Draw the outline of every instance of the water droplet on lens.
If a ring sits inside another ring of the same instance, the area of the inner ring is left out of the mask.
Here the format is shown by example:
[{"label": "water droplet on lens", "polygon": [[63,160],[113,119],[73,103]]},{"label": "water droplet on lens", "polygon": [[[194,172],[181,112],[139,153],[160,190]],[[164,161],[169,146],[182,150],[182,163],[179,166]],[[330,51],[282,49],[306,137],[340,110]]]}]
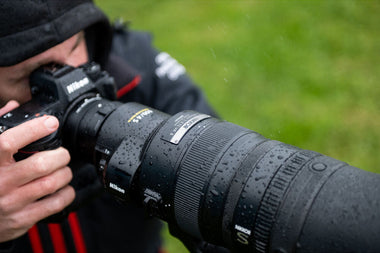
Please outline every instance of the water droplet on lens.
[{"label": "water droplet on lens", "polygon": [[214,196],[218,196],[220,194],[215,190],[211,190],[211,192]]},{"label": "water droplet on lens", "polygon": [[256,176],[255,181],[258,181],[265,178],[267,176],[259,176],[261,177],[257,177]]}]

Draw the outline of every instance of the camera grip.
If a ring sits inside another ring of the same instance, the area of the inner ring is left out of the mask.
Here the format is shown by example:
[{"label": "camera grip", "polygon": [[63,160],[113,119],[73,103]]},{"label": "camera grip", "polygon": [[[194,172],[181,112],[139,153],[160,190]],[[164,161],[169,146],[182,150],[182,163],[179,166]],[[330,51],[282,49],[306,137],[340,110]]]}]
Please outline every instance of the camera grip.
[{"label": "camera grip", "polygon": [[30,144],[21,149],[14,156],[14,160],[19,161],[25,159],[30,156],[41,151],[48,150],[52,150],[62,146],[62,141],[57,136],[57,131],[53,133]]}]

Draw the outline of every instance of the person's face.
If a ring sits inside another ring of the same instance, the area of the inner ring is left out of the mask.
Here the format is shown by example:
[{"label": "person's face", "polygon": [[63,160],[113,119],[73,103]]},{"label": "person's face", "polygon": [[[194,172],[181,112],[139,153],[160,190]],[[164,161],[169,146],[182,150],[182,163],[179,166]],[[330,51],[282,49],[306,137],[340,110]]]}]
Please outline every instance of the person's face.
[{"label": "person's face", "polygon": [[10,100],[16,100],[21,104],[26,102],[31,99],[31,96],[29,86],[29,76],[34,70],[43,65],[53,62],[71,65],[76,67],[87,62],[88,60],[88,55],[84,36],[84,32],[80,32],[72,37],[40,54],[32,57],[22,62],[12,66],[0,67],[0,107]]}]

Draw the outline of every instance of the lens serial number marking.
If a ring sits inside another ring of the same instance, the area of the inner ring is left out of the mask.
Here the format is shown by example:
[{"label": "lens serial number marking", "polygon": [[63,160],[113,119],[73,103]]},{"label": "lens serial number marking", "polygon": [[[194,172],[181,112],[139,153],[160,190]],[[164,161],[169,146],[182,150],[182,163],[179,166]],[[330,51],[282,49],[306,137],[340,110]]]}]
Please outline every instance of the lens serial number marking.
[{"label": "lens serial number marking", "polygon": [[210,116],[205,114],[197,114],[195,115],[188,115],[190,116],[183,118],[187,121],[183,122],[182,121],[182,117],[178,118],[181,119],[180,122],[176,122],[176,123],[180,123],[180,125],[175,127],[170,135],[171,137],[170,142],[174,144],[178,144],[186,133],[196,124],[204,119],[210,118]]},{"label": "lens serial number marking", "polygon": [[143,109],[134,114],[130,119],[129,117],[128,123],[132,122],[135,123],[139,123],[144,117],[153,113],[153,111],[147,108],[146,108],[144,109]]}]

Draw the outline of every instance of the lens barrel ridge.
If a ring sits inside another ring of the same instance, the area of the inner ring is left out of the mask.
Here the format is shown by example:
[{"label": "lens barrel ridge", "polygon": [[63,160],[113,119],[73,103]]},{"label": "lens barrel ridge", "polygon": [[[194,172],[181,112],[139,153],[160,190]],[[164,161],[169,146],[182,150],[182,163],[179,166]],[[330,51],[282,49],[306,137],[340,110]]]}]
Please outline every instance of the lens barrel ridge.
[{"label": "lens barrel ridge", "polygon": [[[222,185],[214,187],[209,185],[213,182],[210,178],[214,173],[215,169],[222,170],[218,164],[223,155],[227,152],[229,147],[238,139],[242,136],[247,134],[251,131],[227,122],[220,122],[205,130],[194,142],[184,156],[180,167],[176,184],[174,200],[176,221],[181,228],[191,232],[191,234],[199,238],[205,238],[200,228],[200,225],[207,227],[206,223],[200,223],[201,211],[206,212],[215,208],[222,209],[224,200],[217,200],[214,198],[220,195],[222,196],[227,189],[230,177],[227,174],[224,180],[217,182]],[[221,210],[216,210],[221,215],[210,215],[214,220],[216,216],[221,220],[222,214]],[[215,221],[215,222],[210,221],[213,226],[213,231],[215,231],[215,224],[220,226],[221,222]],[[210,199],[210,195],[214,197]]]},{"label": "lens barrel ridge", "polygon": [[292,182],[297,175],[310,160],[310,159],[319,154],[311,151],[300,150],[297,148],[285,144],[281,144],[280,147],[285,150],[289,150],[288,153],[291,154],[287,157],[283,156],[284,150],[280,153],[278,149],[275,149],[270,152],[268,157],[278,159],[280,167],[273,173],[273,176],[268,184],[257,211],[253,232],[253,243],[257,252],[267,252],[270,240],[273,233],[273,227],[275,224],[277,213],[281,210],[281,206],[285,200],[287,192]]},{"label": "lens barrel ridge", "polygon": [[[276,175],[276,181],[279,178],[287,178],[292,177],[286,190],[286,195],[284,194],[282,199],[282,203],[276,211],[272,224],[270,235],[265,238],[256,239],[256,241],[261,239],[263,247],[260,252],[264,249],[269,250],[276,250],[280,252],[295,252],[299,247],[299,238],[306,220],[310,211],[322,188],[332,175],[348,164],[323,155],[313,151],[305,150],[300,150],[282,167]],[[290,174],[296,172],[293,176]]]},{"label": "lens barrel ridge", "polygon": [[231,230],[232,226],[231,223],[233,216],[233,212],[230,208],[234,209],[241,192],[244,187],[244,183],[248,174],[252,168],[248,168],[249,172],[247,172],[247,168],[242,165],[253,149],[254,149],[262,143],[266,141],[264,137],[252,131],[243,128],[224,149],[220,159],[216,160],[213,166],[213,170],[209,177],[208,181],[205,185],[204,196],[201,206],[199,221],[203,237],[216,244],[226,243],[232,240],[229,237],[226,241],[224,229]]},{"label": "lens barrel ridge", "polygon": [[[234,227],[233,222],[235,210],[237,207],[238,202],[239,202],[248,179],[252,176],[252,171],[255,167],[258,162],[269,150],[280,143],[279,141],[270,140],[263,137],[262,135],[255,139],[255,143],[258,143],[250,149],[244,160],[243,160],[235,174],[230,186],[226,200],[225,204],[222,224],[223,236],[223,240],[226,244],[231,246],[234,245],[235,240],[244,240],[241,238],[237,238],[239,237],[237,233],[240,233]],[[249,231],[244,231],[245,233],[243,237],[250,236],[251,230]],[[245,238],[243,245],[247,242]],[[249,225],[252,221],[248,221]],[[248,205],[251,206],[252,204]]]}]

